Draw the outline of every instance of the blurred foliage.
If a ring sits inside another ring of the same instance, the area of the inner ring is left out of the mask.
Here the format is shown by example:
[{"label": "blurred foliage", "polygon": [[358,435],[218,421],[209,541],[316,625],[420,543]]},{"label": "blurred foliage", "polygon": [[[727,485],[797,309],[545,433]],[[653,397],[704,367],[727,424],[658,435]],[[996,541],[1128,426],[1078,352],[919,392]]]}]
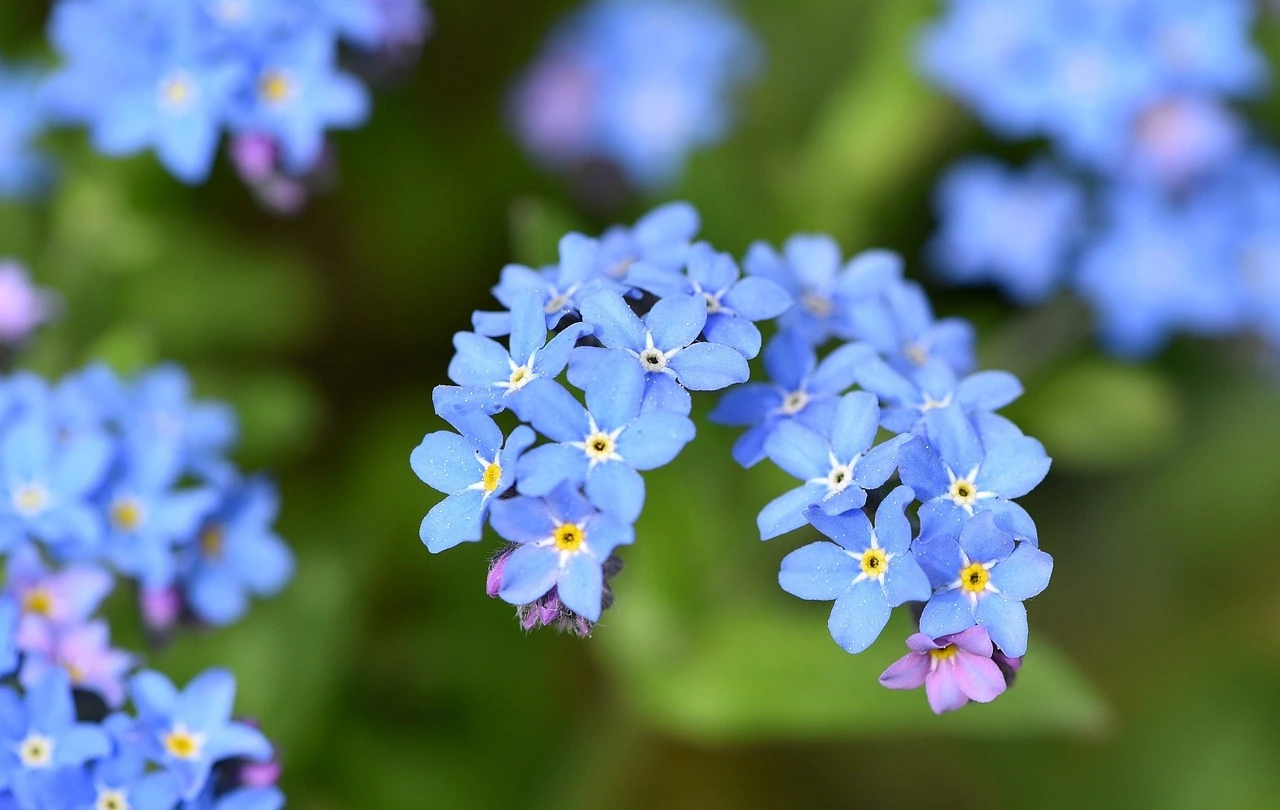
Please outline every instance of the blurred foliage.
[{"label": "blurred foliage", "polygon": [[[1017,686],[997,703],[934,719],[920,693],[888,693],[874,676],[903,652],[904,621],[861,657],[845,656],[825,634],[826,605],[799,603],[776,588],[777,562],[802,539],[755,540],[754,512],[788,482],[767,464],[747,472],[729,464],[730,431],[707,425],[686,456],[650,477],[650,501],[615,587],[618,601],[590,640],[519,632],[509,607],[483,596],[488,543],[432,557],[416,541],[417,522],[437,497],[408,471],[407,456],[424,432],[443,427],[430,411],[430,387],[443,380],[453,331],[465,328],[506,262],[552,262],[560,233],[634,219],[659,198],[621,204],[534,171],[506,134],[500,109],[507,84],[569,2],[436,1],[437,31],[416,68],[379,93],[371,126],[337,137],[342,172],[337,189],[292,221],[259,212],[225,166],[201,189],[177,185],[148,157],[112,162],[89,153],[80,134],[59,134],[49,145],[64,162],[63,185],[49,206],[0,206],[0,255],[19,256],[64,297],[64,317],[30,345],[22,364],[55,375],[96,358],[130,371],[167,358],[191,367],[201,395],[229,398],[242,414],[244,464],[275,471],[284,491],[282,530],[300,555],[298,581],[235,628],[183,640],[152,658],[179,678],[218,662],[241,674],[241,705],[281,741],[294,808],[919,806],[990,807],[1272,807],[1280,785],[1280,598],[1273,584],[1280,452],[1274,369],[1260,373],[1241,346],[1181,344],[1145,368],[1104,360],[1090,347],[1088,315],[1069,303],[1019,313],[983,293],[934,289],[937,309],[977,322],[986,364],[1019,372],[1029,392],[1010,412],[1058,458],[1053,476],[1025,501],[1057,566],[1053,587],[1032,603],[1033,647]],[[1011,154],[912,73],[911,35],[937,4],[920,0],[744,0],[739,5],[768,44],[768,70],[746,99],[739,130],[722,147],[695,155],[684,183],[663,198],[690,198],[704,213],[706,238],[740,255],[752,239],[782,240],[792,229],[829,230],[850,250],[876,245],[902,250],[915,277],[928,280],[919,258],[932,225],[928,201],[938,169],[971,149]],[[38,54],[43,5],[33,2],[0,15],[0,45],[7,54]]]}]

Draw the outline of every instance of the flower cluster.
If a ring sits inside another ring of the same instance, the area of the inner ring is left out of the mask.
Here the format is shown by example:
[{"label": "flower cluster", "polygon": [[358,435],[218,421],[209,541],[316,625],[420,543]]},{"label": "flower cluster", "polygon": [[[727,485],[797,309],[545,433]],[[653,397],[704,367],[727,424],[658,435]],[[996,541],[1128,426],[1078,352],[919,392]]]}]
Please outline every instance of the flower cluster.
[{"label": "flower cluster", "polygon": [[579,167],[594,159],[614,164],[632,184],[653,187],[677,178],[690,151],[722,140],[731,123],[730,94],[754,74],[760,49],[751,32],[715,0],[600,0],[570,17],[553,33],[541,54],[514,90],[511,105],[513,124],[524,147],[540,162],[556,169]]},{"label": "flower cluster", "polygon": [[64,63],[46,82],[45,103],[56,120],[88,127],[95,148],[108,155],[127,155],[151,148],[168,170],[185,182],[198,182],[208,176],[222,132],[270,139],[282,171],[298,176],[312,170],[322,155],[327,130],[360,126],[368,115],[367,87],[337,66],[340,42],[365,50],[398,48],[420,36],[428,20],[418,0],[409,3],[386,0],[202,0],[176,3],[165,0],[62,0],[54,6],[48,35]]},{"label": "flower cluster", "polygon": [[[6,557],[5,587],[0,594],[0,673],[12,677],[16,688],[1,687],[0,801],[21,808],[148,808],[281,807],[272,747],[256,729],[230,719],[235,688],[231,674],[210,670],[180,693],[158,672],[135,672],[140,658],[112,646],[108,624],[94,616],[121,576],[137,581],[143,617],[151,630],[165,634],[183,620],[211,625],[231,623],[244,613],[250,595],[273,595],[292,577],[293,555],[271,529],[277,505],[274,490],[266,480],[243,477],[226,457],[237,435],[234,414],[222,404],[192,401],[186,374],[176,367],[161,367],[124,381],[103,366],[92,366],[53,385],[21,371],[0,380],[0,553]],[[135,713],[121,713],[128,697]]]},{"label": "flower cluster", "polygon": [[39,74],[35,69],[8,66],[0,61],[0,109],[5,112],[0,118],[0,199],[23,198],[39,193],[46,186],[50,173],[49,161],[35,148],[34,143],[46,126],[46,116],[38,100]]},{"label": "flower cluster", "polygon": [[[764,242],[751,246],[743,265],[695,238],[699,217],[684,203],[659,208],[630,229],[614,228],[597,240],[573,233],[562,239],[559,264],[543,269],[508,266],[493,294],[508,310],[474,313],[474,331],[457,333],[449,375],[455,385],[435,389],[436,411],[457,429],[429,434],[410,457],[421,480],[447,495],[424,519],[420,537],[432,552],[480,539],[486,520],[510,544],[492,562],[486,590],[515,605],[525,628],[551,624],[585,635],[612,600],[609,579],[620,569],[613,552],[630,542],[645,498],[641,472],[669,463],[694,436],[689,392],[730,388],[710,415],[712,422],[747,428],[732,453],[747,468],[768,457],[799,483],[761,509],[757,523],[763,540],[810,525],[829,538],[792,552],[781,562],[781,587],[804,599],[835,601],[829,625],[837,644],[854,654],[874,643],[897,605],[918,603],[921,634],[911,642],[962,673],[974,653],[1016,667],[1027,648],[1026,601],[1047,587],[1053,561],[1039,549],[1035,523],[1015,501],[1040,483],[1051,464],[1041,445],[995,412],[1022,394],[1018,380],[1003,372],[974,372],[973,330],[965,321],[935,318],[923,289],[903,278],[900,259],[885,251],[867,251],[846,262],[830,237],[797,235],[778,250]],[[778,330],[762,351],[769,382],[748,383],[748,361],[762,352],[759,322],[776,319]],[[974,700],[991,700],[1005,686],[1000,682],[963,680],[957,688]],[[952,688],[930,687],[930,700],[938,712],[961,705]],[[521,423],[505,434],[491,418],[506,410]],[[565,368],[568,383],[584,393],[585,406],[557,380]],[[886,684],[898,688],[912,679],[886,673]]]},{"label": "flower cluster", "polygon": [[936,200],[942,226],[930,252],[942,275],[959,283],[993,283],[1019,303],[1037,303],[1067,284],[1096,311],[1103,343],[1120,355],[1139,356],[1155,352],[1175,331],[1210,336],[1253,332],[1280,346],[1280,259],[1270,236],[1280,224],[1280,178],[1276,162],[1228,103],[1257,94],[1266,84],[1265,62],[1249,40],[1256,8],[1247,0],[1205,3],[1194,0],[1032,0],[1022,3],[952,0],[945,16],[924,34],[921,68],[934,81],[973,108],[998,133],[1011,139],[1047,135],[1060,160],[1012,170],[987,159],[971,159],[952,170],[940,185]]}]

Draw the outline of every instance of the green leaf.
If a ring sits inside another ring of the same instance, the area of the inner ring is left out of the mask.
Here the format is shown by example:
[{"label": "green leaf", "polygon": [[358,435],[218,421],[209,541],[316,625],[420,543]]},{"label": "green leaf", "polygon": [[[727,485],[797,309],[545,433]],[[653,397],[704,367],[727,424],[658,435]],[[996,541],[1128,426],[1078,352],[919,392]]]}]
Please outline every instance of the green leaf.
[{"label": "green leaf", "polygon": [[572,231],[583,231],[583,224],[574,213],[562,205],[543,198],[529,196],[518,199],[511,205],[509,214],[513,255],[515,262],[534,268],[558,261],[558,245],[561,237]]}]

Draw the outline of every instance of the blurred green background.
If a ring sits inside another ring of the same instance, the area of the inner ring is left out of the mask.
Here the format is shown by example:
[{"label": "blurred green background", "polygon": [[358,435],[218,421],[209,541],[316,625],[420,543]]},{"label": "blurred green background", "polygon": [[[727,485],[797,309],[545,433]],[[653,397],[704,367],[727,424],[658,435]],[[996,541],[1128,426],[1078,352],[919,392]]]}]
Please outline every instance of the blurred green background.
[{"label": "blurred green background", "polygon": [[[417,540],[417,523],[438,496],[410,473],[407,456],[425,432],[442,428],[429,406],[460,331],[506,262],[553,260],[556,237],[570,227],[595,233],[666,199],[690,199],[704,214],[704,237],[741,256],[752,239],[781,240],[794,230],[830,230],[849,251],[877,245],[900,250],[920,280],[934,178],[951,160],[973,151],[1027,154],[990,141],[967,115],[912,76],[910,38],[935,5],[921,0],[748,0],[739,4],[769,50],[764,78],[744,99],[741,126],[725,145],[696,155],[682,184],[663,197],[606,205],[586,200],[529,165],[505,130],[500,108],[507,85],[569,2],[434,0],[438,28],[416,68],[379,93],[369,127],[339,136],[340,184],[292,221],[261,213],[224,164],[207,187],[183,188],[147,157],[121,162],[95,157],[75,133],[50,143],[64,161],[63,187],[47,206],[0,206],[0,256],[17,256],[66,297],[63,321],[39,334],[21,363],[56,375],[97,357],[128,371],[167,358],[191,367],[201,395],[229,398],[243,415],[242,463],[277,473],[285,496],[281,530],[297,550],[300,574],[286,593],[229,630],[186,638],[151,661],[180,678],[217,662],[240,674],[241,703],[283,747],[291,806],[310,810],[451,807],[1277,807],[1280,784],[1280,593],[1276,586],[1280,421],[1275,378],[1246,346],[1184,342],[1148,366],[1116,364],[1091,346],[1087,313],[1066,301],[1037,312],[1015,311],[984,291],[934,290],[937,310],[977,321],[985,364],[1021,373],[1030,393],[1008,412],[1056,456],[1051,478],[1025,501],[1057,566],[1052,586],[1031,604],[1032,648],[1018,685],[995,703],[935,719],[920,693],[888,693],[874,677],[902,653],[902,617],[861,657],[844,655],[826,635],[826,605],[801,603],[776,588],[777,562],[804,539],[756,540],[754,512],[787,483],[776,471],[731,466],[732,431],[705,424],[691,452],[650,477],[650,498],[610,610],[591,640],[519,631],[509,607],[483,595],[489,543],[432,557]],[[45,3],[21,2],[0,13],[0,49],[9,57],[40,54]]]}]

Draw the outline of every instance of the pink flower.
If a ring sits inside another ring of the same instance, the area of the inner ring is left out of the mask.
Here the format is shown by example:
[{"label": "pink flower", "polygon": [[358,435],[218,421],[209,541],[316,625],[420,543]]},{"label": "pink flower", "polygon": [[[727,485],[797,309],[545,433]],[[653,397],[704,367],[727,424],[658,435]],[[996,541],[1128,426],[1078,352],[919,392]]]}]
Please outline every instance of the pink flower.
[{"label": "pink flower", "polygon": [[[992,701],[1007,689],[1005,675],[992,657],[997,653],[985,629],[977,625],[959,633],[940,637],[936,641],[923,633],[914,634],[906,642],[912,651],[889,667],[879,678],[880,683],[890,689],[915,689],[924,684],[930,707],[937,714],[959,709],[972,700],[983,703]],[[1003,659],[1015,670],[1021,665],[1021,659]]]},{"label": "pink flower", "polygon": [[50,293],[33,285],[25,267],[13,261],[0,260],[0,342],[14,344],[22,341],[39,325],[48,319],[52,313],[53,298]]}]

